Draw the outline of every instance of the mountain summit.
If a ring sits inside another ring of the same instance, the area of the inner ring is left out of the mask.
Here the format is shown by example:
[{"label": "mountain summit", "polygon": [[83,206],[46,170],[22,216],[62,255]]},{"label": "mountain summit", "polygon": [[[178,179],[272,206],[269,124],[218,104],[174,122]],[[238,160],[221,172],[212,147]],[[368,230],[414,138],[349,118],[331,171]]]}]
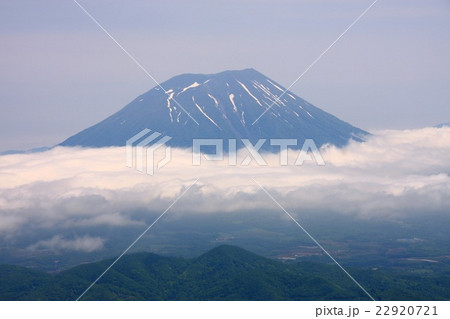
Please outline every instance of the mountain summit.
[{"label": "mountain summit", "polygon": [[[289,91],[282,95],[286,88],[253,69],[246,69],[237,71],[227,71],[211,75],[197,74],[185,74],[174,77],[140,96],[116,113],[95,125],[84,130],[61,143],[62,146],[79,146],[94,147],[123,146],[129,138],[146,128],[173,137],[167,144],[176,147],[192,147],[192,139],[198,138],[248,139],[254,143],[259,139],[289,138],[298,140],[300,148],[304,139],[313,139],[318,146],[328,143],[343,147],[350,139],[361,141],[366,132],[338,119],[316,107]],[[273,105],[257,122],[252,124],[272,103]]]}]

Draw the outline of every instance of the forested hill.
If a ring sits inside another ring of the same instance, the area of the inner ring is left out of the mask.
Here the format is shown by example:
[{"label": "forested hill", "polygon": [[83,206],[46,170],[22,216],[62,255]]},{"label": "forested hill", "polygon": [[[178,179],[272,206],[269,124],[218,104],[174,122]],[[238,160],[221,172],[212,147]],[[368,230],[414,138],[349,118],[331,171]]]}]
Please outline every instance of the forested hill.
[{"label": "forested hill", "polygon": [[[196,258],[188,259],[164,257],[149,253],[138,253],[124,256],[83,298],[83,300],[368,300],[367,296],[335,265],[306,262],[285,263],[259,256],[240,248],[232,246],[220,246]],[[54,275],[21,267],[4,265],[0,267],[0,300],[74,300],[111,264],[112,260],[105,260],[97,263],[84,264]],[[444,275],[437,277],[416,277],[412,275],[349,268],[352,275],[378,300],[450,300],[450,275]]]}]

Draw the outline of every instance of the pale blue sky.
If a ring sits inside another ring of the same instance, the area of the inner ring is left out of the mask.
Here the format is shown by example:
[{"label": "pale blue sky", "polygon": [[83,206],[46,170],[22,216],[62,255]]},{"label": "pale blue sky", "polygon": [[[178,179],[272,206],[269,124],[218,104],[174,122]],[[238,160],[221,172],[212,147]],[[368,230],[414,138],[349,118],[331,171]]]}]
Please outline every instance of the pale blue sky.
[{"label": "pale blue sky", "polygon": [[[287,87],[296,79],[317,56],[363,11],[371,4],[373,0],[296,0],[167,1],[79,0],[83,5],[138,59],[157,80],[162,82],[179,73],[214,73],[229,69],[254,68]],[[155,85],[71,0],[13,1],[0,0],[0,135],[0,150],[21,149],[54,144],[110,115]],[[348,32],[292,89],[297,94],[319,107],[363,129],[418,128],[450,121],[450,0],[380,0],[363,19]]]}]

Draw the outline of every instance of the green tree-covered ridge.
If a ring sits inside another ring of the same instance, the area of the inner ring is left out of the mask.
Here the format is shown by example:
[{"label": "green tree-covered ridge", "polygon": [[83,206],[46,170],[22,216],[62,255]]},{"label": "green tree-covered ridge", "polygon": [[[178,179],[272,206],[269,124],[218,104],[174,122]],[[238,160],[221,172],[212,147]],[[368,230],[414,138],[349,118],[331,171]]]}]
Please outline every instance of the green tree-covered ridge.
[{"label": "green tree-covered ridge", "polygon": [[[285,263],[259,256],[243,249],[232,246],[219,246],[196,258],[188,259],[161,256],[150,253],[137,253],[124,256],[83,298],[83,300],[368,300],[367,296],[335,265],[309,262],[301,262]],[[99,262],[81,265],[54,275],[17,266],[0,265],[0,300],[74,300],[111,264],[112,259]],[[378,300],[450,300],[450,276],[444,272],[438,275],[424,276],[350,268],[350,273]]]}]

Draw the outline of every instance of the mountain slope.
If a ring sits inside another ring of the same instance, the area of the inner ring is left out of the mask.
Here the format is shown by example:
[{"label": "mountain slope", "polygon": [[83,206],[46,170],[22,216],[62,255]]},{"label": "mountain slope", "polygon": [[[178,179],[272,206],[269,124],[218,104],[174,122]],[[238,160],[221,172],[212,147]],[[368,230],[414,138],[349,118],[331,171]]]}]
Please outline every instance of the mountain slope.
[{"label": "mountain slope", "polygon": [[329,299],[336,300],[349,298],[354,299],[364,299],[363,295],[358,291],[347,287],[343,288],[342,283],[336,284],[321,276],[309,276],[308,272],[301,269],[259,256],[237,247],[229,246],[220,246],[199,257],[190,264],[182,274],[179,283],[176,288],[179,292],[179,298],[183,300],[312,300],[317,299],[324,300]]},{"label": "mountain slope", "polygon": [[437,128],[439,128],[450,127],[450,122],[446,123],[444,123],[434,126]]},{"label": "mountain slope", "polygon": [[[194,138],[250,139],[253,143],[262,138],[297,138],[301,148],[304,139],[312,138],[318,146],[327,143],[343,146],[352,138],[358,140],[367,133],[344,122],[312,105],[289,91],[277,100],[285,89],[274,81],[253,69],[246,69],[239,71],[227,71],[212,75],[194,74],[185,74],[177,76],[161,84],[166,91],[157,86],[134,100],[118,112],[97,124],[65,140],[61,145],[66,146],[87,146],[92,147],[123,146],[129,138],[146,128],[174,138],[166,144],[181,147],[190,147]],[[253,125],[251,124],[272,104],[271,109]]]},{"label": "mountain slope", "polygon": [[[82,300],[368,300],[367,296],[335,265],[306,262],[288,264],[262,257],[237,247],[229,246],[220,246],[194,259],[185,259],[170,257],[164,257],[148,253],[139,253],[125,256],[84,296]],[[0,266],[0,300],[74,300],[111,264],[112,259],[99,262],[81,265],[60,273],[54,276],[17,266]],[[450,299],[449,276],[445,274],[435,277],[417,277],[400,273],[388,274],[380,271],[348,269],[359,282],[379,300],[439,300]]]}]

